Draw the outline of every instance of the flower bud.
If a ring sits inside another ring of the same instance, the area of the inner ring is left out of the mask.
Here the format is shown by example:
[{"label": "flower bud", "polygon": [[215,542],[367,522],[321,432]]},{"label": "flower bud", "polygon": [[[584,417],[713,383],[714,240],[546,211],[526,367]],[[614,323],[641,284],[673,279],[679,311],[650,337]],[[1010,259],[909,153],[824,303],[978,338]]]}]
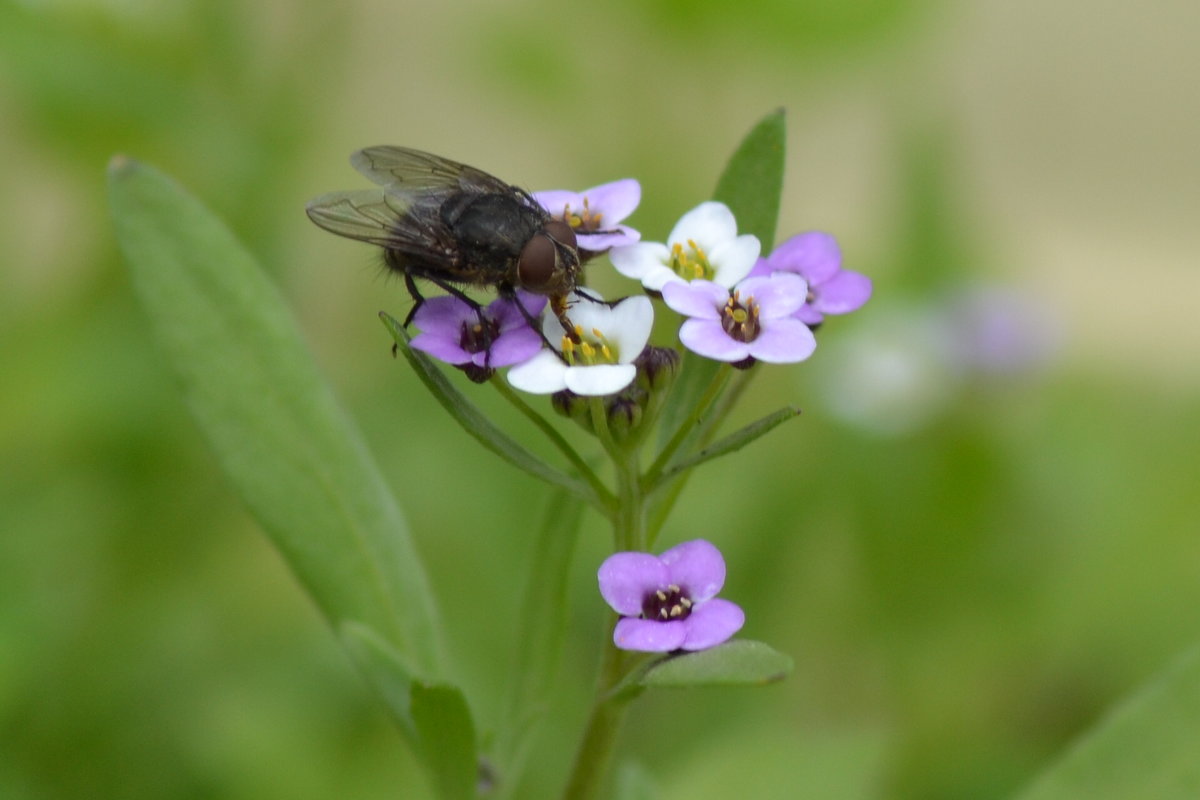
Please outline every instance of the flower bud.
[{"label": "flower bud", "polygon": [[678,372],[681,360],[678,352],[671,348],[646,346],[633,363],[637,369],[636,384],[648,393],[666,392],[672,385]]},{"label": "flower bud", "polygon": [[624,441],[632,432],[636,430],[642,419],[643,409],[637,398],[629,395],[641,393],[627,391],[616,395],[606,401],[606,411],[609,430],[614,439],[619,442]]}]

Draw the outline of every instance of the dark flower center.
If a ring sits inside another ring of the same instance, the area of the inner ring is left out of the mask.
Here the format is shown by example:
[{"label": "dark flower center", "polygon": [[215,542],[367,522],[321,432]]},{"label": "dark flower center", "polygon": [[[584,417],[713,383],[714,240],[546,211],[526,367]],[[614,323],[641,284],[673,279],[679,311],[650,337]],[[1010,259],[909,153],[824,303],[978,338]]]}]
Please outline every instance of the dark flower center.
[{"label": "dark flower center", "polygon": [[489,349],[500,335],[499,324],[495,321],[484,317],[481,319],[477,318],[474,322],[464,322],[462,325],[459,345],[468,352],[473,353],[483,352]]},{"label": "dark flower center", "polygon": [[757,338],[760,330],[759,313],[759,307],[752,296],[747,297],[743,304],[738,291],[734,291],[722,311],[722,327],[726,334],[740,342],[750,342]]},{"label": "dark flower center", "polygon": [[666,587],[647,594],[643,599],[642,608],[642,617],[646,619],[660,621],[680,620],[685,619],[690,615],[693,604],[686,591],[679,586],[673,584]]}]

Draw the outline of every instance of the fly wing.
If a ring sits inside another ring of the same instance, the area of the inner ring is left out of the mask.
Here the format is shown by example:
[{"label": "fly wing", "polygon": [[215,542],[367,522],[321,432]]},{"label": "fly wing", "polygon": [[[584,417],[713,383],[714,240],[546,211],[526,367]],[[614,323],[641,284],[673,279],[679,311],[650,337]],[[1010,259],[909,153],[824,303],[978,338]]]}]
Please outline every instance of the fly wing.
[{"label": "fly wing", "polygon": [[376,146],[362,149],[351,156],[351,164],[362,174],[373,182],[382,186],[390,193],[411,196],[439,194],[455,191],[471,191],[483,193],[509,193],[515,190],[503,181],[479,169],[415,149],[392,146]]},{"label": "fly wing", "polygon": [[377,245],[435,262],[453,258],[455,247],[438,219],[436,205],[414,201],[378,189],[334,192],[322,195],[307,203],[306,212],[310,219],[321,228],[341,236]]}]

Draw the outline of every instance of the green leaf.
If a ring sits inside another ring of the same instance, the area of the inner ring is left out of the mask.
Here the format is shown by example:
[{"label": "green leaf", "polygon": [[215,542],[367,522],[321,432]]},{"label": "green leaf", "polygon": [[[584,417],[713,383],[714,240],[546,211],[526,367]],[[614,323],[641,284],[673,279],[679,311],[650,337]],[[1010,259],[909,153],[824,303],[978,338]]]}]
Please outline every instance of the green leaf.
[{"label": "green leaf", "polygon": [[409,337],[402,324],[390,315],[381,312],[380,317],[395,340],[398,347],[430,392],[464,430],[486,448],[517,468],[554,486],[565,489],[580,498],[599,506],[600,502],[592,491],[582,482],[550,466],[498,428],[448,380],[430,359],[410,346]]},{"label": "green leaf", "polygon": [[433,600],[420,562],[399,509],[354,425],[342,412],[316,368],[282,299],[244,248],[204,206],[161,172],[120,156],[109,165],[109,190],[117,237],[153,331],[182,386],[185,398],[229,479],[334,628],[355,620],[378,632],[413,674],[437,676],[439,660]]},{"label": "green leaf", "polygon": [[411,685],[411,712],[417,729],[419,745],[423,760],[435,783],[439,797],[443,800],[470,800],[476,797],[476,786],[478,774],[474,727],[463,695],[457,688],[444,684],[428,684],[418,681]]},{"label": "green leaf", "polygon": [[411,692],[413,678],[392,646],[368,626],[353,621],[342,624],[338,630],[339,638],[360,671],[384,701],[394,720],[415,746],[418,742],[418,737],[411,709]]},{"label": "green leaf", "polygon": [[707,650],[670,656],[650,664],[637,679],[637,685],[645,687],[667,687],[676,688],[725,685],[763,685],[781,680],[793,669],[793,659],[761,642],[746,640],[735,640]]},{"label": "green leaf", "polygon": [[547,505],[529,555],[522,604],[515,632],[516,641],[521,643],[516,652],[516,664],[509,682],[505,725],[500,734],[497,748],[506,785],[511,786],[519,780],[528,752],[533,728],[550,710],[548,692],[559,666],[571,607],[568,597],[570,562],[575,549],[584,506],[565,492],[556,491]]},{"label": "green leaf", "polygon": [[665,471],[655,485],[647,488],[647,492],[668,483],[678,474],[723,455],[738,451],[782,423],[793,418],[801,413],[799,408],[785,407],[744,427],[689,457],[682,460]]},{"label": "green leaf", "polygon": [[1192,800],[1200,796],[1200,648],[1196,648],[1116,708],[1110,715],[1079,741],[1027,791],[1019,796],[1019,800],[1143,800]]},{"label": "green leaf", "polygon": [[785,152],[785,111],[778,109],[765,117],[749,132],[731,158],[718,182],[713,199],[724,203],[732,210],[738,223],[739,233],[751,233],[759,238],[764,256],[772,249],[777,225],[782,193]]}]

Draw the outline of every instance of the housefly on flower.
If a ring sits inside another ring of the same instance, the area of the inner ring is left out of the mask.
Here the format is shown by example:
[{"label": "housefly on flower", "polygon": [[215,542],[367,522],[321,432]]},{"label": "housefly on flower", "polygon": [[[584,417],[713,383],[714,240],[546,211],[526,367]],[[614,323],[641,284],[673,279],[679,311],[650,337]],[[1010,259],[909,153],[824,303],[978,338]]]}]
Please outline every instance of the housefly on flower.
[{"label": "housefly on flower", "polygon": [[[582,271],[575,233],[569,224],[554,218],[527,192],[478,169],[422,151],[394,146],[375,146],[353,153],[350,164],[380,188],[327,193],[311,201],[305,210],[313,223],[330,232],[383,247],[385,266],[402,275],[415,304],[405,320],[406,327],[424,299],[414,280],[423,279],[468,303],[482,317],[481,306],[457,287],[494,287],[501,297],[513,298],[517,288],[548,297],[551,309],[566,330],[574,329],[566,315],[568,293],[575,289]],[[536,331],[541,327],[528,320]]]}]

